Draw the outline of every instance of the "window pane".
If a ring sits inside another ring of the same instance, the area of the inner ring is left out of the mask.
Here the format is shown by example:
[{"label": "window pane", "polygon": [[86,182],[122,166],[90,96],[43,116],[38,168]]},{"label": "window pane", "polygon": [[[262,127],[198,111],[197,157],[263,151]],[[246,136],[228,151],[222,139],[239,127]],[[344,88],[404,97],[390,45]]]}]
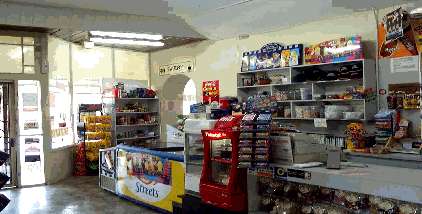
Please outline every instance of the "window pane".
[{"label": "window pane", "polygon": [[34,46],[25,46],[23,47],[24,55],[24,65],[32,65],[33,67],[34,63]]},{"label": "window pane", "polygon": [[13,44],[21,44],[21,37],[5,36],[0,36],[0,43]]},{"label": "window pane", "polygon": [[54,149],[73,144],[74,144],[71,113],[71,97],[69,83],[70,79],[69,60],[69,44],[59,39],[49,37],[48,46],[49,76],[49,96],[50,118],[52,142],[51,147]]},{"label": "window pane", "polygon": [[8,45],[0,44],[0,65],[2,65],[0,69],[0,73],[22,73],[22,50],[21,46],[13,45]]},{"label": "window pane", "polygon": [[32,37],[23,37],[23,44],[26,45],[34,45],[34,38]]},{"label": "window pane", "polygon": [[35,70],[34,66],[24,66],[24,73],[27,74],[35,74]]}]

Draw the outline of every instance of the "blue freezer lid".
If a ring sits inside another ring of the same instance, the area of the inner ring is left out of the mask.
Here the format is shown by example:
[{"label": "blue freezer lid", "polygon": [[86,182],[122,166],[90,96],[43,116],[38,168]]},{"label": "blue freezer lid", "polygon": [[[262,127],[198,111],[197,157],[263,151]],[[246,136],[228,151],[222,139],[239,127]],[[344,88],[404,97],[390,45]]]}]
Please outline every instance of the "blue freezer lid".
[{"label": "blue freezer lid", "polygon": [[[173,151],[165,151],[165,148],[161,148],[158,150],[151,149],[149,148],[137,147],[120,144],[116,146],[116,149],[121,149],[129,152],[138,153],[145,153],[161,157],[176,161],[183,162],[184,162],[184,157],[183,152],[182,152],[178,154]],[[171,147],[168,149],[172,150]]]}]

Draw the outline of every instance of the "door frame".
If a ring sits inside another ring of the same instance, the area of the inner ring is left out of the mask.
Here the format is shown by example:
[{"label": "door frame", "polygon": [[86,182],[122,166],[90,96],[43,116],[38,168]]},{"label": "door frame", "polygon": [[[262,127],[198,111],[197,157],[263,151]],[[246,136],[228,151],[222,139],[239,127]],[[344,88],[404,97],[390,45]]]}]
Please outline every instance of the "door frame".
[{"label": "door frame", "polygon": [[15,82],[12,80],[0,80],[0,86],[8,85],[8,96],[7,94],[8,102],[8,108],[7,110],[9,115],[8,120],[8,131],[7,129],[8,134],[9,144],[13,141],[13,145],[10,145],[10,156],[9,161],[11,169],[10,174],[11,178],[9,184],[5,185],[5,187],[17,187],[19,178],[18,173],[18,155],[19,149],[18,151],[17,136],[18,135],[17,128],[17,118],[16,103]]}]

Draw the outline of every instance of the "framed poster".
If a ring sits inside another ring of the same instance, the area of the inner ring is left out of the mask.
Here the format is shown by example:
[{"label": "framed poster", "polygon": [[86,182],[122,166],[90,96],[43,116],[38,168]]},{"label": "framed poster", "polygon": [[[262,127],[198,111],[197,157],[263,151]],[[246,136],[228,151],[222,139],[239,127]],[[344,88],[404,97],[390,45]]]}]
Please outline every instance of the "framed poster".
[{"label": "framed poster", "polygon": [[214,102],[219,102],[219,80],[214,80],[212,81],[203,81],[202,87],[203,103],[206,104],[210,104]]}]

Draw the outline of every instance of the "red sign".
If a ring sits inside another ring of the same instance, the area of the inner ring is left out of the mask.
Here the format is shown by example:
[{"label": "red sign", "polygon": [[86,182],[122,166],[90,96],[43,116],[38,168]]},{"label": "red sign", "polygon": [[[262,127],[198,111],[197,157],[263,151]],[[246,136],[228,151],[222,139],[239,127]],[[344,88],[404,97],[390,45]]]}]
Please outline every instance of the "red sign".
[{"label": "red sign", "polygon": [[218,102],[219,102],[219,80],[215,80],[211,81],[203,81],[202,87],[203,103],[205,104],[209,104],[215,101]]}]

